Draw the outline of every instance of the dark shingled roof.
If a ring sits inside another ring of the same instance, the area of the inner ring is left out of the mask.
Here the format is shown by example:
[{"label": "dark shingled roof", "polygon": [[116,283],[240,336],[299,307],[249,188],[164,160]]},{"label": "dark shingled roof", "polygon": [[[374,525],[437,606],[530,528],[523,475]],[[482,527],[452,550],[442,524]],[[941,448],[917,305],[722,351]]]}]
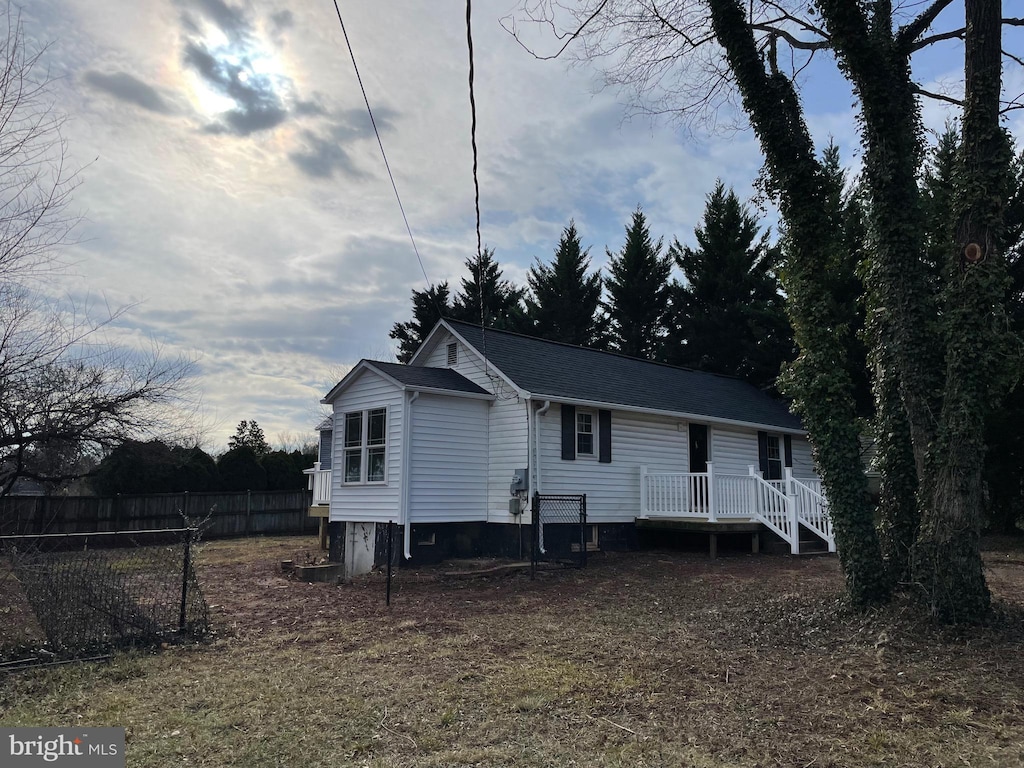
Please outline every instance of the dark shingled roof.
[{"label": "dark shingled roof", "polygon": [[483,395],[491,395],[487,391],[452,369],[411,366],[394,363],[380,362],[367,360],[368,364],[405,385],[415,387],[420,387]]},{"label": "dark shingled roof", "polygon": [[485,346],[481,327],[445,319],[446,323],[482,354],[485,347],[488,360],[518,386],[534,395],[553,399],[580,400],[688,414],[802,431],[800,420],[788,410],[787,406],[748,383],[736,378],[655,363],[611,353],[534,338],[508,332],[487,329]]}]

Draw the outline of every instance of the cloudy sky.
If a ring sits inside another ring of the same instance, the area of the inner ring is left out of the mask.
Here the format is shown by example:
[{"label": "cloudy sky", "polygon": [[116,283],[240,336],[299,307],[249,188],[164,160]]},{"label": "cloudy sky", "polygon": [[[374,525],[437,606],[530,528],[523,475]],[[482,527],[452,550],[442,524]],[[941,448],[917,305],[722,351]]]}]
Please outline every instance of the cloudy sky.
[{"label": "cloudy sky", "polygon": [[[162,344],[165,354],[194,356],[210,448],[221,448],[239,420],[256,418],[272,442],[285,433],[308,433],[317,419],[319,397],[361,357],[388,359],[393,353],[387,330],[410,314],[409,291],[425,286],[377,147],[332,3],[272,0],[33,0],[22,13],[28,39],[50,45],[45,57],[56,107],[69,117],[64,133],[71,161],[82,169],[74,206],[85,218],[66,257],[74,265],[58,288],[69,296],[132,306],[115,328],[122,339]],[[515,6],[509,0],[474,4],[474,26],[483,236],[513,280],[522,281],[533,257],[550,258],[562,227],[573,217],[597,268],[621,245],[624,224],[638,204],[646,211],[653,235],[690,243],[706,197],[718,176],[747,198],[762,160],[751,132],[712,135],[642,118],[624,120],[623,95],[601,88],[594,70],[530,58],[498,24]],[[464,3],[405,0],[346,0],[340,4],[378,126],[430,281],[459,281],[464,260],[475,251]],[[807,72],[808,111],[816,137],[834,136],[854,162],[855,127],[849,92],[835,76]],[[955,56],[933,61],[935,79],[959,79]]]}]

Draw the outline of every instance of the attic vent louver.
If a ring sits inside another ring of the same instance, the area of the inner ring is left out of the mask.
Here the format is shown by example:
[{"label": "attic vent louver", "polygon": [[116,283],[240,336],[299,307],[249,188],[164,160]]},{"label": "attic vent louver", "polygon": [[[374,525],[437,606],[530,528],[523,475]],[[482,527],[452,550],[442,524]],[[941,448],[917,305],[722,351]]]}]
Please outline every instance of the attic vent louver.
[{"label": "attic vent louver", "polygon": [[458,350],[457,343],[452,342],[447,345],[447,365],[452,366],[457,365]]}]

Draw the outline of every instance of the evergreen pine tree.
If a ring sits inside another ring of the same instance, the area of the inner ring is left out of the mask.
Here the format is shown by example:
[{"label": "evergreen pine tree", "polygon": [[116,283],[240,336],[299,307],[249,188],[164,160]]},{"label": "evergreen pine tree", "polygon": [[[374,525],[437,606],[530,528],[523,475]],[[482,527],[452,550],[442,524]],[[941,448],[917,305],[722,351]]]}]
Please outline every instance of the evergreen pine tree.
[{"label": "evergreen pine tree", "polygon": [[424,291],[412,290],[413,320],[395,324],[388,335],[399,343],[397,355],[398,362],[407,363],[440,319],[449,313],[449,287],[447,282],[431,285]]},{"label": "evergreen pine tree", "polygon": [[853,394],[858,416],[869,417],[874,409],[868,358],[869,345],[865,328],[864,286],[860,275],[862,262],[865,258],[869,240],[866,192],[861,184],[856,183],[849,189],[837,145],[829,144],[823,153],[821,164],[823,172],[825,211],[838,235],[840,248],[830,253],[827,261],[823,262],[821,284],[836,305],[836,316],[848,330],[846,346],[845,366],[853,385]]},{"label": "evergreen pine tree", "polygon": [[618,254],[609,253],[608,275],[605,279],[608,297],[604,305],[610,320],[610,342],[614,350],[626,355],[653,360],[659,356],[664,339],[669,293],[669,278],[672,262],[669,254],[661,255],[662,240],[653,243],[643,214],[639,207],[633,214],[631,225],[626,228],[626,242]]},{"label": "evergreen pine tree", "polygon": [[256,420],[249,421],[243,420],[239,424],[234,435],[229,438],[228,443],[229,450],[244,448],[250,449],[255,456],[263,456],[270,452],[270,447],[266,440],[262,429]]},{"label": "evergreen pine tree", "polygon": [[483,306],[483,325],[492,328],[515,331],[522,330],[524,323],[524,312],[522,304],[525,289],[514,287],[511,282],[502,279],[502,271],[494,255],[493,249],[485,248],[479,257],[473,256],[464,263],[470,276],[461,280],[461,290],[455,298],[450,314],[453,319],[476,324],[481,324],[481,295]]},{"label": "evergreen pine tree", "polygon": [[668,251],[685,277],[685,283],[672,283],[672,321],[664,357],[667,362],[740,377],[761,388],[773,387],[782,364],[793,357],[792,331],[786,318],[777,275],[781,249],[769,243],[770,232],[760,232],[758,218],[741,204],[735,193],[719,181],[707,200],[703,224],[695,229],[697,249],[683,246],[676,240]]},{"label": "evergreen pine tree", "polygon": [[943,267],[954,239],[953,201],[955,182],[956,161],[959,144],[959,138],[955,125],[947,124],[944,131],[938,137],[937,143],[932,147],[922,176],[921,189],[926,222],[926,244],[924,256],[933,289],[937,287],[942,275]]},{"label": "evergreen pine tree", "polygon": [[605,316],[599,312],[602,286],[600,272],[587,275],[590,262],[589,249],[583,250],[575,224],[571,221],[564,230],[553,260],[549,266],[538,261],[529,271],[528,281],[531,292],[526,298],[526,332],[538,337],[580,346],[599,347],[603,345],[607,323]]}]

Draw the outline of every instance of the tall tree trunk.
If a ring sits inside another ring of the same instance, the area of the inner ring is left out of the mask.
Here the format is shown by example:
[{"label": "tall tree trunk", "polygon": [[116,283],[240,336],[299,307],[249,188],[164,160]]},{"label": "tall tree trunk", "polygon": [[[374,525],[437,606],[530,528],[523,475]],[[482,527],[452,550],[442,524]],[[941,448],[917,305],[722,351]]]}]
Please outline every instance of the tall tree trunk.
[{"label": "tall tree trunk", "polygon": [[847,370],[835,362],[847,358],[851,334],[821,278],[822,253],[844,248],[838,224],[828,219],[822,172],[792,82],[778,71],[766,72],[741,4],[736,0],[707,0],[715,34],[725,52],[779,195],[780,209],[793,245],[786,268],[787,308],[801,354],[793,367],[790,390],[812,441],[829,501],[839,554],[851,602],[863,606],[887,600],[890,594],[867,491],[867,480],[861,468],[853,382]]},{"label": "tall tree trunk", "polygon": [[877,451],[876,466],[881,476],[878,516],[878,527],[882,550],[890,577],[895,582],[907,581],[911,575],[911,551],[917,535],[920,517],[917,500],[918,483],[909,425],[903,405],[895,372],[892,367],[877,365],[875,378],[876,410],[874,429]]},{"label": "tall tree trunk", "polygon": [[942,358],[934,293],[928,284],[923,255],[926,224],[917,178],[923,155],[919,110],[910,75],[909,48],[901,45],[892,33],[891,3],[875,2],[869,21],[860,4],[842,0],[821,0],[820,7],[839,62],[857,89],[862,108],[861,133],[865,150],[864,176],[871,203],[868,215],[873,236],[865,283],[871,305],[877,310],[868,318],[874,347],[884,351],[883,365],[895,367],[912,440],[917,476],[922,477],[925,470],[925,459],[936,432],[937,395],[941,390]]},{"label": "tall tree trunk", "polygon": [[965,0],[965,103],[955,196],[958,214],[957,249],[948,262],[943,304],[946,356],[946,380],[939,433],[927,467],[932,503],[925,508],[913,561],[915,581],[922,586],[933,614],[947,621],[979,621],[988,613],[990,600],[979,550],[983,505],[984,420],[1006,379],[1003,303],[1007,279],[1005,261],[1000,250],[1003,204],[1007,195],[1012,157],[1006,136],[999,125],[999,100],[1001,88],[1001,0]]}]

